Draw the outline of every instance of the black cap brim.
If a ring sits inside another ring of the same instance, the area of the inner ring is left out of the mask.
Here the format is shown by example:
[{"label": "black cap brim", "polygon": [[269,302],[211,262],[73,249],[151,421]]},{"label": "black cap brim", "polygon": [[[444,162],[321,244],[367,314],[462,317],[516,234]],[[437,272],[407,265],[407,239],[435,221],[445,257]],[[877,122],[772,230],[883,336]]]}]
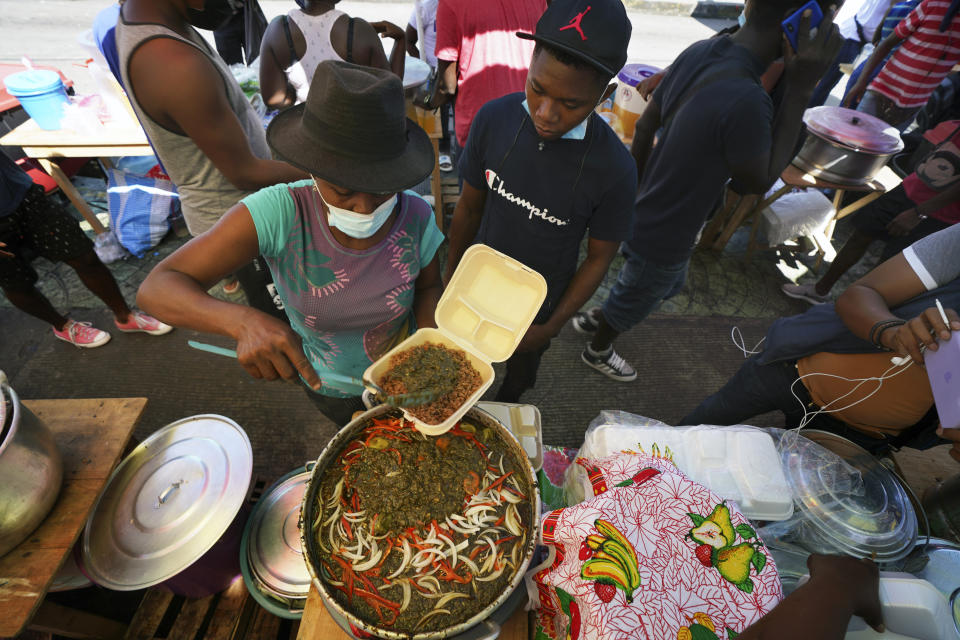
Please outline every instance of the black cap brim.
[{"label": "black cap brim", "polygon": [[532,34],[524,32],[516,32],[516,36],[520,38],[542,42],[567,53],[582,60],[586,63],[591,65],[603,72],[608,74],[611,78],[615,76],[619,73],[620,69],[612,69],[598,60],[587,55],[582,51],[567,45],[552,38],[537,34]]}]

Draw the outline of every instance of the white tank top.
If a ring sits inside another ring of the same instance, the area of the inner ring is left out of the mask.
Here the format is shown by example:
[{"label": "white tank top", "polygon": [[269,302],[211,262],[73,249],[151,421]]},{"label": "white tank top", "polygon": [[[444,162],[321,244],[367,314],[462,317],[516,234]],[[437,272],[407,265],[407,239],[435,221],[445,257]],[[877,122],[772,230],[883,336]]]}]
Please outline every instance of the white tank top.
[{"label": "white tank top", "polygon": [[331,10],[317,16],[308,15],[299,9],[294,9],[288,12],[289,19],[293,21],[303,34],[306,44],[306,48],[303,56],[286,70],[287,77],[291,84],[296,90],[297,98],[296,102],[301,103],[306,100],[309,88],[310,82],[319,63],[326,60],[344,60],[335,50],[331,42],[331,33],[333,25],[339,17],[345,15],[343,11]]}]

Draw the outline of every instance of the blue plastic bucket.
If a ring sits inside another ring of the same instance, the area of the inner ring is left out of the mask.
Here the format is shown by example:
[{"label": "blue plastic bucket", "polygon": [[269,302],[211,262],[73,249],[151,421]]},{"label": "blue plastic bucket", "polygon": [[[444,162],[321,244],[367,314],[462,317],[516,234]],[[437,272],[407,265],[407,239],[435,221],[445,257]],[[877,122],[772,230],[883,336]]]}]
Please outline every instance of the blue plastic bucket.
[{"label": "blue plastic bucket", "polygon": [[16,73],[8,76],[3,80],[9,94],[17,99],[31,118],[35,120],[40,128],[48,130],[60,130],[64,107],[70,102],[59,74],[52,71],[46,70],[32,70]]}]

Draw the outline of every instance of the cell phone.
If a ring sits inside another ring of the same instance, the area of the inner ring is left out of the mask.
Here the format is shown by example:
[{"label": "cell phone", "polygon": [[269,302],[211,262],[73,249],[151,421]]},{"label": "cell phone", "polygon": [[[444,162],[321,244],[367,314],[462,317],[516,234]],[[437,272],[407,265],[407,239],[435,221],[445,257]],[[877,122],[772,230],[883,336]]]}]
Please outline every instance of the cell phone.
[{"label": "cell phone", "polygon": [[808,8],[811,12],[810,21],[811,37],[816,34],[816,29],[823,20],[823,13],[819,5],[816,0],[811,0],[782,22],[782,28],[794,51],[797,52],[798,42],[798,38],[801,16]]},{"label": "cell phone", "polygon": [[929,379],[941,425],[945,428],[960,428],[960,333],[954,332],[949,340],[945,341],[938,340],[938,347],[937,351],[926,350],[924,354],[924,362]]}]

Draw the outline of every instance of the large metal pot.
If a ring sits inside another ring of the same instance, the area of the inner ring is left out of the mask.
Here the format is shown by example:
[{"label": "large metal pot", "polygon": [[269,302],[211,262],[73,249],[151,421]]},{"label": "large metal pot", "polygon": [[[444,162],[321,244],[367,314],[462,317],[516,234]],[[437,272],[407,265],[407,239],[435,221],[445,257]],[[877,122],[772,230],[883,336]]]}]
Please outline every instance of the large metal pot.
[{"label": "large metal pot", "polygon": [[8,384],[5,374],[0,370],[0,556],[4,555],[29,536],[41,523],[56,502],[62,483],[62,458],[51,433],[44,423],[20,402],[19,397]]},{"label": "large metal pot", "polygon": [[[332,596],[331,589],[320,577],[319,550],[315,537],[306,533],[311,529],[303,523],[312,523],[317,517],[315,505],[324,472],[336,459],[342,449],[368,425],[368,420],[398,410],[382,405],[364,412],[339,431],[323,450],[315,464],[301,510],[301,544],[312,581],[335,620],[347,622],[346,631],[359,638],[377,637],[392,640],[436,640],[453,637],[471,630],[479,638],[493,638],[500,632],[493,615],[517,590],[524,591],[523,578],[533,556],[537,544],[536,528],[539,521],[540,505],[539,490],[535,473],[529,459],[516,439],[507,428],[489,414],[477,408],[471,408],[463,417],[482,427],[488,427],[513,451],[528,484],[532,489],[532,496],[523,519],[529,525],[523,559],[508,586],[497,599],[465,622],[436,631],[408,634],[373,626],[346,609]],[[481,631],[475,628],[482,623],[486,628]]]},{"label": "large metal pot", "polygon": [[871,115],[839,107],[818,107],[805,111],[804,122],[807,127],[807,136],[802,148],[793,161],[794,165],[823,180],[846,186],[858,186],[867,183],[885,166],[892,156],[903,150],[903,143],[896,128]]}]

